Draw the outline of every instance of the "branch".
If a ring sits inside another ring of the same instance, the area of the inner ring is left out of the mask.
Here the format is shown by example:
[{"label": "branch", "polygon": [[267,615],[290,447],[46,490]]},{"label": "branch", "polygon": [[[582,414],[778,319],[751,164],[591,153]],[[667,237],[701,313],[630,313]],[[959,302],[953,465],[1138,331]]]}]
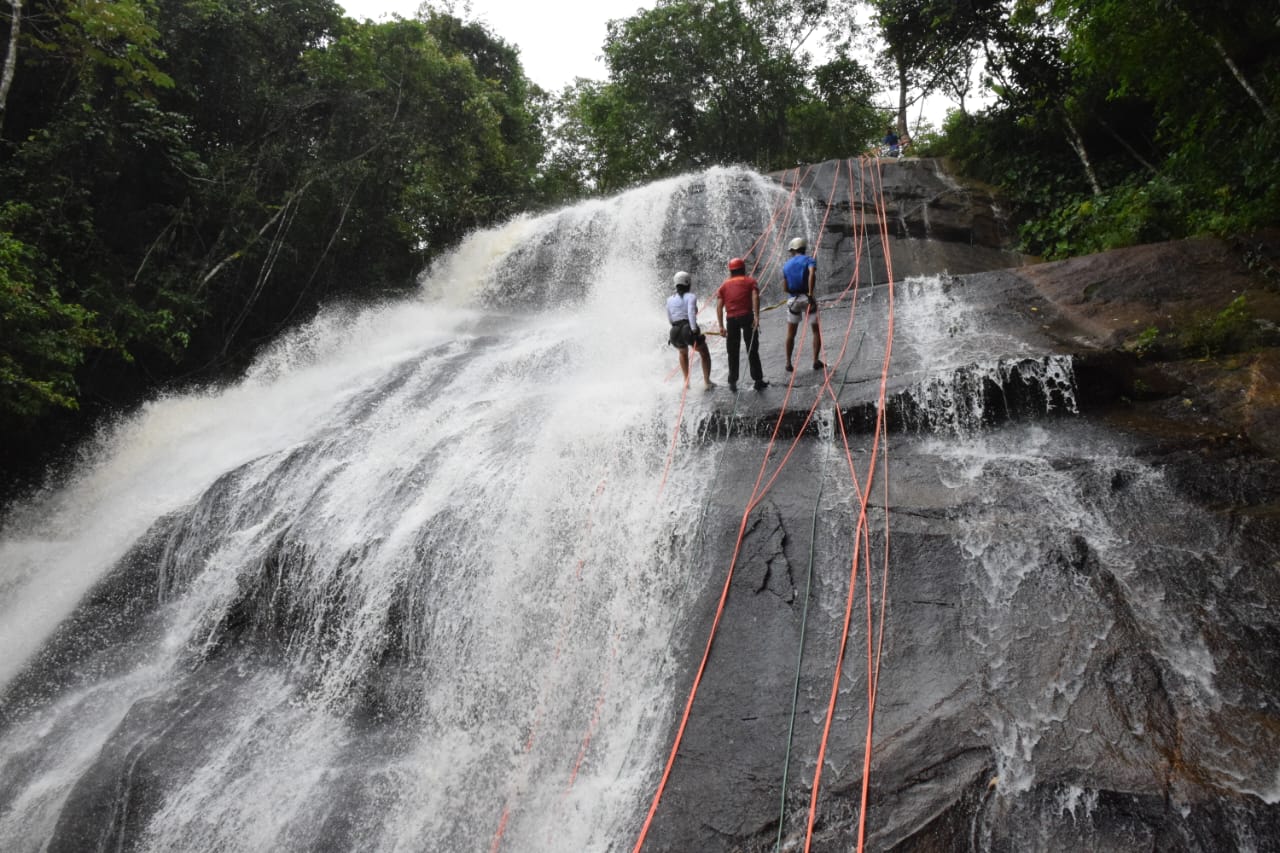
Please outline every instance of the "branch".
[{"label": "branch", "polygon": [[1273,124],[1276,120],[1276,115],[1260,97],[1228,54],[1225,48],[1216,36],[1205,33],[1205,35],[1237,81],[1261,111],[1268,122]]},{"label": "branch", "polygon": [[[286,211],[290,209],[295,199],[308,189],[314,179],[310,179],[297,190],[287,196],[284,202],[272,217],[260,228],[255,236],[244,248],[251,246],[264,236],[267,232]],[[197,284],[196,292],[197,296],[208,284],[226,265],[240,257],[243,253],[243,247],[231,253],[216,264],[209,272],[205,274]]]},{"label": "branch", "polygon": [[298,190],[291,194],[276,216],[272,218],[272,222],[279,220],[282,214],[292,211],[289,217],[283,221],[275,231],[253,289],[239,314],[227,332],[219,355],[225,358],[232,343],[271,275],[298,207],[297,201],[310,184],[309,180]]},{"label": "branch", "polygon": [[1149,172],[1154,175],[1159,173],[1157,168],[1144,158],[1123,138],[1105,121],[1099,117],[1096,119],[1101,127],[1117,142],[1141,165]]},{"label": "branch", "polygon": [[188,197],[177,211],[172,219],[168,222],[148,248],[143,257],[133,277],[126,287],[130,289],[136,286],[152,254],[166,236],[172,231],[183,216],[188,207],[189,201]]}]

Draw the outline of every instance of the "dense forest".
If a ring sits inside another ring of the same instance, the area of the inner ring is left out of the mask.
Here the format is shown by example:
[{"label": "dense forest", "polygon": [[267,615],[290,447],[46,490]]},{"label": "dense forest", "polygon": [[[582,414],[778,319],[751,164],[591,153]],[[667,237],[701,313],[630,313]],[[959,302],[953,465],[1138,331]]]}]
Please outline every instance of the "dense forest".
[{"label": "dense forest", "polygon": [[[962,171],[1001,187],[1017,205],[1025,249],[1050,258],[1203,233],[1242,235],[1280,222],[1280,13],[1272,0],[666,0],[610,25],[602,50],[609,75],[548,93],[526,79],[517,47],[448,9],[425,5],[416,19],[357,23],[331,0],[5,0],[0,25],[0,472],[10,479],[108,413],[169,385],[228,376],[277,333],[333,299],[373,300],[411,287],[416,273],[469,230],[530,210],[717,163],[742,163],[766,170],[871,151],[890,124],[912,139],[915,153],[950,156]],[[940,129],[912,124],[913,108],[925,94],[944,95],[957,105]]]}]

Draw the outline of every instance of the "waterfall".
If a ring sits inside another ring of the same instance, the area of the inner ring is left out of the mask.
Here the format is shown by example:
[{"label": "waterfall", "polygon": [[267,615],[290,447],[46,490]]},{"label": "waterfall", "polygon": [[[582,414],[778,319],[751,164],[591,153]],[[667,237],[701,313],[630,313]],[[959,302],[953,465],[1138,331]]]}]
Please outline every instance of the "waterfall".
[{"label": "waterfall", "polygon": [[665,744],[673,635],[681,629],[682,604],[707,578],[691,554],[706,461],[693,435],[711,403],[691,394],[674,466],[660,497],[659,483],[681,393],[660,307],[674,268],[689,269],[705,304],[727,256],[740,253],[763,231],[782,190],[749,172],[714,170],[478,233],[426,274],[418,297],[370,308],[329,310],[269,348],[239,383],[159,398],[102,432],[63,486],[14,509],[0,533],[0,834],[6,850],[113,849],[184,851],[489,849],[600,850],[630,831]]},{"label": "waterfall", "polygon": [[[865,746],[871,740],[867,849],[1055,850],[1273,850],[1280,828],[1275,465],[1259,456],[1110,423],[1086,384],[1098,370],[1045,299],[1000,249],[859,232],[879,173],[832,162],[774,182],[740,169],[714,169],[478,232],[427,271],[413,297],[356,308],[335,305],[270,346],[239,381],[160,397],[103,429],[57,483],[11,508],[0,531],[0,849],[16,851],[598,851],[630,849],[644,823],[647,850],[760,851],[804,843],[820,756],[814,851],[851,850],[859,829]],[[760,351],[770,388],[728,392],[719,342],[712,346],[716,392],[682,388],[662,308],[674,270],[689,270],[705,314],[730,256],[746,256],[766,292]],[[823,369],[786,372],[776,261],[790,234],[810,235],[822,278]],[[935,199],[952,185],[898,161],[904,198]],[[884,602],[883,667],[872,677],[873,616]],[[899,247],[918,262],[891,287],[882,275]],[[948,212],[949,234],[968,227]]]},{"label": "waterfall", "polygon": [[1012,418],[1078,413],[1072,356],[1055,353],[1044,354],[1002,325],[966,297],[962,281],[943,274],[911,278],[903,283],[897,323],[902,330],[899,362],[915,368],[898,371],[906,386],[894,399],[898,422],[909,430],[947,433],[959,438],[973,434],[985,426]]},{"label": "waterfall", "polygon": [[[955,544],[963,637],[955,637],[963,666],[950,688],[972,692],[976,718],[969,734],[991,751],[991,770],[965,840],[969,850],[1115,849],[1117,835],[1140,847],[1147,831],[1138,802],[1118,805],[1116,792],[1155,788],[1186,823],[1157,846],[1195,849],[1195,843],[1170,840],[1206,833],[1191,821],[1215,821],[1219,809],[1227,815],[1211,836],[1224,848],[1257,849],[1257,814],[1229,798],[1272,804],[1280,801],[1280,779],[1273,763],[1280,747],[1274,728],[1257,725],[1256,708],[1266,704],[1249,674],[1222,668],[1222,649],[1229,641],[1250,645],[1271,622],[1248,591],[1244,604],[1226,602],[1227,579],[1250,571],[1237,525],[1222,525],[1177,492],[1162,472],[1136,456],[1133,441],[1079,419],[1046,423],[1046,415],[1076,413],[1070,357],[1038,354],[1022,340],[1006,337],[946,276],[910,281],[898,316],[902,348],[929,370],[902,395],[915,406],[906,424],[926,433],[905,455],[932,460],[951,520],[945,531]],[[1032,386],[1035,417],[1026,422],[992,423],[982,409],[993,395],[975,386],[1007,390],[1007,364],[1023,365],[1014,386]]]}]

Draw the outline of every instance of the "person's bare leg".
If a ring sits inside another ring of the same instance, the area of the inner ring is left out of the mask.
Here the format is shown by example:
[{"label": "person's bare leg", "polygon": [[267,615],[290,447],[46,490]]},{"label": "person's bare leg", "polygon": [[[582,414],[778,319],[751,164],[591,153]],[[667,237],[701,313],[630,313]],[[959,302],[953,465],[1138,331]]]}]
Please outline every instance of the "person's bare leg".
[{"label": "person's bare leg", "polygon": [[785,342],[786,368],[788,371],[792,371],[792,356],[798,324],[789,324],[787,326]]},{"label": "person's bare leg", "polygon": [[822,339],[819,325],[815,322],[811,326],[813,337],[813,359],[816,370],[821,363],[821,359]]},{"label": "person's bare leg", "polygon": [[689,382],[689,357],[687,348],[682,348],[678,349],[679,355],[679,363],[683,375],[684,383],[687,386]]},{"label": "person's bare leg", "polygon": [[710,378],[711,366],[711,359],[708,346],[704,340],[697,347],[701,360],[705,388],[715,387]]}]

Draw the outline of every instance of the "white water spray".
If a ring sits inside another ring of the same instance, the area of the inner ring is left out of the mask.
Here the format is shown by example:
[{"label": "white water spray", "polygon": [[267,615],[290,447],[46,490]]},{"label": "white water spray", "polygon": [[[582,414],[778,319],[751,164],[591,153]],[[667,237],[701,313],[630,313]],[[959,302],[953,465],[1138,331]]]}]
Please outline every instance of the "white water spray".
[{"label": "white water spray", "polygon": [[[100,439],[65,488],[15,512],[0,535],[0,687],[45,691],[38,654],[87,596],[151,554],[137,576],[155,601],[141,625],[115,626],[126,647],[115,655],[77,648],[94,672],[59,694],[11,702],[0,754],[0,834],[25,850],[41,850],[103,755],[130,749],[123,800],[127,809],[134,776],[153,778],[151,814],[143,825],[114,828],[145,850],[380,849],[601,849],[623,834],[649,788],[665,730],[670,643],[693,567],[687,557],[702,483],[700,449],[685,441],[658,504],[658,487],[681,389],[663,378],[672,363],[661,305],[672,263],[708,272],[698,285],[705,298],[725,253],[742,253],[742,236],[763,227],[780,190],[745,171],[716,170],[474,235],[425,279],[422,298],[359,312],[330,311],[272,347],[237,386],[155,400]],[[707,245],[673,251],[664,238],[687,215],[708,220],[707,210],[733,220],[711,221]],[[695,424],[704,405],[694,398],[685,417]]]}]

